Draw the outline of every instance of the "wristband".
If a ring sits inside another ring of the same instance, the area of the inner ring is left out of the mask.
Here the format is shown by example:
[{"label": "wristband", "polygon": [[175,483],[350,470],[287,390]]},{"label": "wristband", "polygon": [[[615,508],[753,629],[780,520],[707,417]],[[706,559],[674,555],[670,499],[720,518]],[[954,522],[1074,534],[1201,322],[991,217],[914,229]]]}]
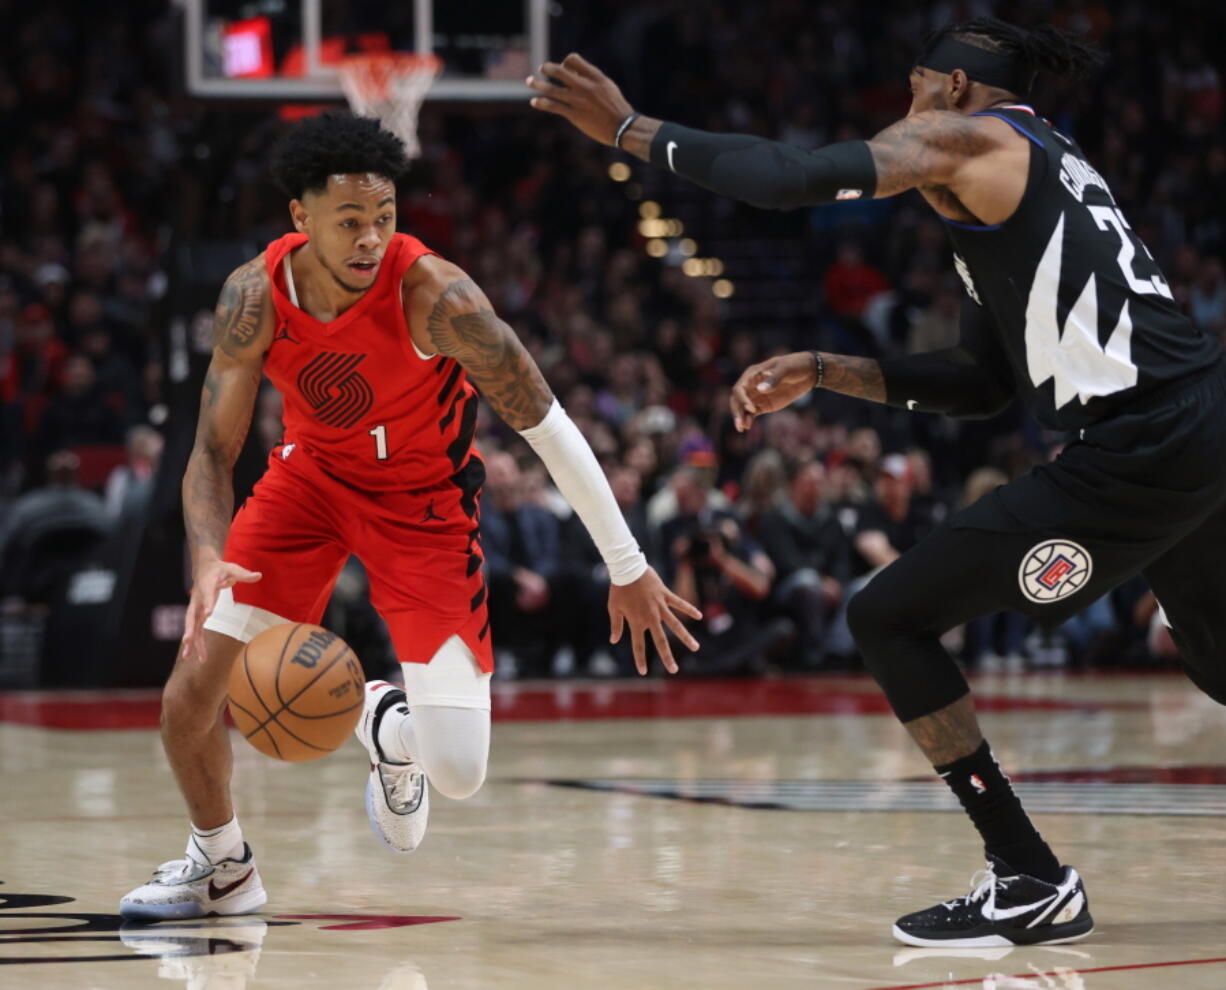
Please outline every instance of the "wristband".
[{"label": "wristband", "polygon": [[621,150],[621,141],[625,133],[634,122],[642,116],[640,112],[631,112],[621,123],[616,132],[613,144],[616,149]]},{"label": "wristband", "polygon": [[813,349],[810,353],[814,356],[816,364],[815,383],[812,390],[817,390],[821,388],[824,380],[824,359],[821,352]]}]

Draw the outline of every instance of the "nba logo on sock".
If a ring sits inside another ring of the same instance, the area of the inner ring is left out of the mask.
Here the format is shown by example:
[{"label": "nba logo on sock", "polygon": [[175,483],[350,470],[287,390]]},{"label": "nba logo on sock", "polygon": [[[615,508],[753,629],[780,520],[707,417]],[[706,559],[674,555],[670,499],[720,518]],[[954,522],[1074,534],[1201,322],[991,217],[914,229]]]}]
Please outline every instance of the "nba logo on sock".
[{"label": "nba logo on sock", "polygon": [[969,782],[975,790],[977,794],[986,794],[987,788],[980,776],[976,774],[972,774],[969,778]]},{"label": "nba logo on sock", "polygon": [[1092,573],[1092,560],[1085,548],[1076,543],[1065,540],[1047,540],[1033,547],[1023,558],[1018,574],[1020,589],[1029,601],[1042,604],[1057,601],[1074,593],[1084,585]]}]

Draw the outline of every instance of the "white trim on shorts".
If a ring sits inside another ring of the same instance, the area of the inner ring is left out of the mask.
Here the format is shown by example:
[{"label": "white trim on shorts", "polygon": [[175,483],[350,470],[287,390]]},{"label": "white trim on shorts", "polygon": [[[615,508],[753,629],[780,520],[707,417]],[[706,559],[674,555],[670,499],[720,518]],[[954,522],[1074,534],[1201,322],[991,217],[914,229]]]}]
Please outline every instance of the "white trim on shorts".
[{"label": "white trim on shorts", "polygon": [[490,711],[491,705],[490,686],[491,674],[481,671],[473,653],[460,636],[452,635],[439,649],[428,663],[405,662],[400,665],[404,674],[406,695],[410,710],[416,705],[429,705]]},{"label": "white trim on shorts", "polygon": [[290,620],[258,607],[237,603],[230,588],[224,588],[220,592],[212,614],[205,621],[203,628],[228,636],[245,644],[262,632],[275,626],[291,622]]}]

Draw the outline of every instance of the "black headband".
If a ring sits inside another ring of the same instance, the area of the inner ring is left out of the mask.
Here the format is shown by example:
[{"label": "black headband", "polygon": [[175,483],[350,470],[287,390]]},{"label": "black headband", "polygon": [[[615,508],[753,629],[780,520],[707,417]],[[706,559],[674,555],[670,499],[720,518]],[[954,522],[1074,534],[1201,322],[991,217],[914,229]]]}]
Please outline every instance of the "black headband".
[{"label": "black headband", "polygon": [[946,35],[940,38],[918,57],[915,64],[937,72],[950,73],[955,69],[962,69],[970,79],[1023,96],[1027,94],[1033,84],[1036,73],[1030,66],[1005,54],[984,49]]}]

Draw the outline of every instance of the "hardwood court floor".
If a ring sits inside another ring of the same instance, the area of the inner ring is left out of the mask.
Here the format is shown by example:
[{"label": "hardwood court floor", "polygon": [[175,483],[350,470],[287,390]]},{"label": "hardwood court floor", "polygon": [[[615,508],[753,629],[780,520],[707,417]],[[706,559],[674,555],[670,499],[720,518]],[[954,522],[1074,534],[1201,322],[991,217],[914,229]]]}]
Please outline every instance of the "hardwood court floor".
[{"label": "hardwood court floor", "polygon": [[499,687],[489,783],[468,803],[434,797],[430,834],[416,854],[397,858],[373,839],[362,807],[365,764],[356,742],[318,763],[293,766],[268,761],[236,738],[236,797],[271,900],[262,916],[120,930],[116,899],[184,847],[185,819],[155,731],[156,694],[0,696],[0,988],[342,988],[348,990],[809,987],[854,989],[940,987],[1118,990],[1226,987],[1226,713],[1175,675],[1133,677],[1000,677],[977,682],[989,739],[1018,784],[1049,840],[1085,877],[1099,931],[1087,942],[1060,948],[946,952],[906,949],[889,938],[895,916],[961,893],[981,861],[973,833],[867,681],[852,678],[730,682],[689,680]]}]

